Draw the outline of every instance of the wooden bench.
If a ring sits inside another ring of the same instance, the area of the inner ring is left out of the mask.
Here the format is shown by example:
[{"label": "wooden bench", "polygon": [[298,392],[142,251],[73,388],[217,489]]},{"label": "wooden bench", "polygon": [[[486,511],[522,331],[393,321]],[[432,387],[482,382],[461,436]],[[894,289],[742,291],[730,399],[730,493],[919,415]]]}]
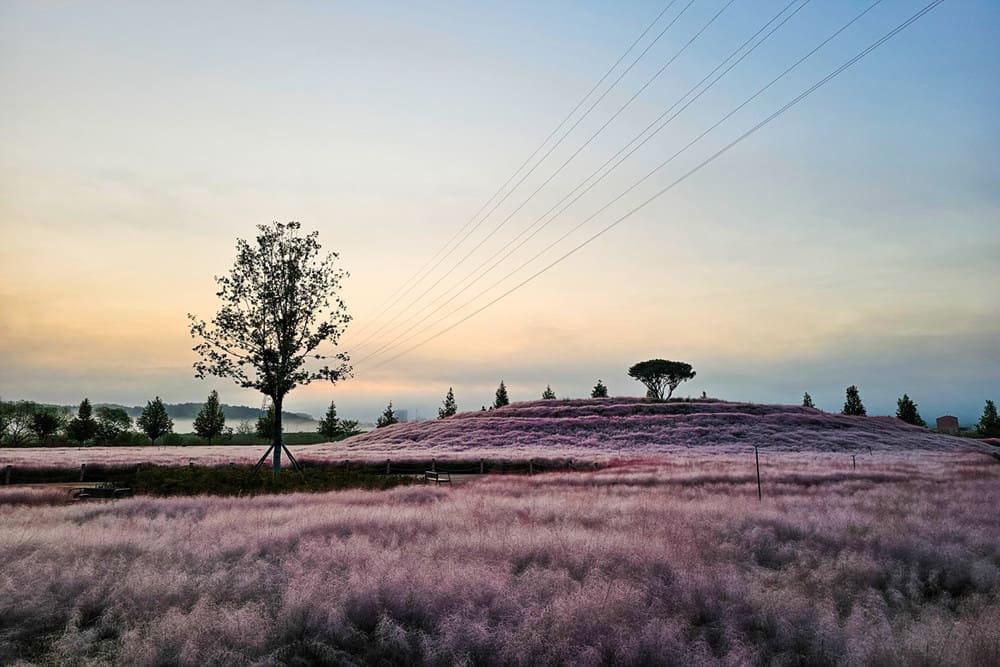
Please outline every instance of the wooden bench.
[{"label": "wooden bench", "polygon": [[70,490],[71,497],[75,500],[104,499],[116,499],[126,497],[131,497],[133,493],[131,488],[123,487],[77,487]]},{"label": "wooden bench", "polygon": [[444,483],[451,484],[450,473],[441,471],[428,470],[424,473],[426,481],[432,481],[439,484]]}]

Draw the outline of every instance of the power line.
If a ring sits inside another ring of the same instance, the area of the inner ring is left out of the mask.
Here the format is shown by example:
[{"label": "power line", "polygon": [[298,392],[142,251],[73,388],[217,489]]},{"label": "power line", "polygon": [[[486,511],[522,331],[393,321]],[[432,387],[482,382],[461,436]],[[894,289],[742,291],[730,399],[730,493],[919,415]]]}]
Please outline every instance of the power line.
[{"label": "power line", "polygon": [[945,0],[933,0],[915,14],[814,84],[812,86],[704,160],[665,187],[541,269],[482,306],[442,330],[406,349],[376,364],[373,368],[378,368],[422,346],[453,329],[511,294],[585,247],[687,179],[805,99],[814,92],[939,5]]},{"label": "power line", "polygon": [[[438,303],[435,308],[384,344],[361,359],[360,363],[375,356],[383,350],[392,347],[397,341],[464,293],[529,241],[617,168],[706,92],[808,4],[810,0],[792,0],[773,17],[731,53],[718,65],[640,132],[572,190],[511,240],[506,249],[501,248],[463,277],[459,289],[444,301],[439,302],[447,293],[443,294],[420,310],[416,316]],[[750,48],[676,112],[659,125],[651,134],[642,138],[652,128],[723,67],[794,5],[801,2],[796,9],[785,17]],[[640,141],[611,167],[588,185],[593,178],[637,141]],[[502,252],[503,256],[469,282],[465,282]],[[576,196],[541,225],[537,225],[575,194]],[[516,245],[510,246],[529,232],[535,229]]]},{"label": "power line", "polygon": [[[681,55],[708,29],[735,0],[728,0],[686,43],[581,145],[511,212],[455,264],[443,274],[426,290],[425,294],[433,290],[491,238],[516,214],[556,177],[573,160],[588,146],[616,119]],[[414,300],[406,307],[364,341],[359,343],[359,347],[397,320],[418,300]],[[514,190],[497,202],[481,221],[463,237],[462,242],[478,228],[506,199]],[[658,40],[696,0],[690,0],[677,16],[661,31]],[[543,157],[543,161],[579,123],[579,119],[556,144]],[[540,165],[541,161],[516,184],[515,189]],[[631,69],[631,65],[616,79],[615,84]],[[633,65],[644,55],[652,44],[634,61]],[[603,99],[603,94],[591,108]]]},{"label": "power line", "polygon": [[[392,308],[408,293],[428,275],[461,244],[461,241],[434,265],[435,259],[463,233],[490,204],[493,200],[497,198],[538,153],[559,131],[612,73],[678,0],[671,0],[667,4],[608,70],[534,150],[506,181],[448,241],[415,273],[405,282],[410,282],[410,288],[385,301],[376,310],[388,310]],[[643,52],[629,67],[625,73],[656,43],[666,30],[665,28],[646,48]],[[573,127],[589,114],[596,105],[592,105],[581,117]],[[621,76],[604,93],[601,99],[617,84]],[[364,330],[367,325],[363,325],[358,331]],[[544,160],[548,153],[541,159]],[[391,299],[391,303],[386,304]]]}]

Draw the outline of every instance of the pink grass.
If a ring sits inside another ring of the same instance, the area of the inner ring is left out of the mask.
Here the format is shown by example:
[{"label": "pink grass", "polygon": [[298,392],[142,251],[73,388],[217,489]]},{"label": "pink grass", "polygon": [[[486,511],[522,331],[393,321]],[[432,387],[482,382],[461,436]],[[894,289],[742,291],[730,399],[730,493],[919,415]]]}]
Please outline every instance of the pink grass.
[{"label": "pink grass", "polygon": [[73,507],[3,507],[0,511],[0,656],[52,664],[457,664],[995,664],[1000,656],[1000,527],[993,510],[1000,502],[1000,464],[987,456],[924,452],[907,458],[876,453],[852,468],[841,456],[774,452],[763,459],[764,501],[759,503],[749,457],[695,456],[592,473],[556,473],[532,477],[494,477],[451,488],[411,487],[389,491],[237,498],[134,499]]}]

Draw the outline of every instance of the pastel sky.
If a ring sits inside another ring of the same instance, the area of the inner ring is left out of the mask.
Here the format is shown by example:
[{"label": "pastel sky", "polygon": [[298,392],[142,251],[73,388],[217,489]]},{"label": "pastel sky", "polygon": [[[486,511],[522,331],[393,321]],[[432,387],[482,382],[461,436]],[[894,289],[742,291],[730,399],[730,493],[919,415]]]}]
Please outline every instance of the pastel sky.
[{"label": "pastel sky", "polygon": [[[315,230],[351,275],[342,293],[355,320],[341,343],[358,363],[354,380],[299,388],[285,402],[289,409],[318,413],[334,398],[342,415],[371,420],[388,402],[428,417],[451,385],[463,410],[488,403],[501,377],[516,401],[537,398],[548,383],[561,396],[585,396],[599,377],[618,395],[640,393],[624,371],[634,362],[654,356],[689,361],[699,373],[679,393],[796,404],[807,390],[822,408],[839,411],[845,385],[857,384],[871,413],[888,414],[906,391],[929,419],[948,412],[972,421],[987,398],[1000,399],[1000,4],[992,0],[948,0],[790,111],[597,240],[487,310],[402,357],[366,356],[405,329],[414,316],[529,226],[787,5],[789,0],[679,0],[599,89],[599,94],[672,19],[677,20],[579,125],[437,271],[387,311],[385,304],[487,201],[668,3],[546,1],[382,3],[3,2],[0,8],[0,396],[61,403],[91,401],[142,404],[156,394],[171,402],[200,400],[215,387],[225,402],[258,405],[261,399],[225,380],[196,381],[186,313],[210,317],[216,307],[213,278],[231,267],[236,237],[252,237],[256,223],[294,219]],[[463,311],[447,314],[595,212],[871,4],[852,0],[812,0],[632,157],[469,292],[429,320],[431,335],[529,275],[689,170],[927,4],[922,0],[886,0],[640,187]],[[720,10],[719,17],[537,195],[527,198]],[[457,260],[503,223],[463,265]]]}]

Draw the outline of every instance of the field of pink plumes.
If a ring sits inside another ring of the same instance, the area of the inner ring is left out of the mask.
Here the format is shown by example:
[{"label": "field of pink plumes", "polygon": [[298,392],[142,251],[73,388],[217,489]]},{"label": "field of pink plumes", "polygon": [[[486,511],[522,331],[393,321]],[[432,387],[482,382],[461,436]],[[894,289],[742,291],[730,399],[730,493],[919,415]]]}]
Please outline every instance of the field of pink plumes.
[{"label": "field of pink plumes", "polygon": [[[296,457],[318,461],[450,460],[489,459],[569,459],[591,461],[687,455],[698,450],[735,454],[756,446],[771,452],[826,452],[846,454],[866,452],[956,452],[990,448],[975,441],[943,435],[887,417],[850,417],[797,406],[767,405],[705,401],[661,403],[632,398],[551,400],[517,403],[494,411],[461,413],[448,419],[404,423],[368,432],[335,443],[290,447]],[[191,462],[207,465],[255,462],[266,448],[259,446],[231,446],[151,447],[11,448],[0,450],[0,466],[31,467],[76,467],[81,464],[124,465],[143,463],[177,465]]]},{"label": "field of pink plumes", "polygon": [[0,506],[0,660],[54,664],[217,665],[338,664],[779,664],[996,665],[1000,657],[1000,463],[982,454],[864,455],[856,469],[839,454],[774,453],[762,459],[763,501],[758,503],[751,456],[689,456],[653,464],[529,477],[488,477],[452,488],[410,487],[388,491],[232,498],[133,499],[68,507]]}]

